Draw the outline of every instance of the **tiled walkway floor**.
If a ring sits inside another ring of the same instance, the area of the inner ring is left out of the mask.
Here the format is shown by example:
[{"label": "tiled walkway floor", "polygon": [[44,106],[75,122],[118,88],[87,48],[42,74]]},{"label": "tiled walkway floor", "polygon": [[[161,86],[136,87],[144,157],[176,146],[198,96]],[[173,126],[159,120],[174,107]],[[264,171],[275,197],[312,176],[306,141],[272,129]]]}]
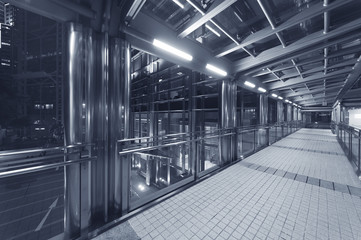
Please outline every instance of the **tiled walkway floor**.
[{"label": "tiled walkway floor", "polygon": [[[361,186],[332,134],[326,130],[313,130],[302,129],[296,133],[251,156],[240,163],[230,167],[210,178],[151,208],[139,214],[128,221],[139,238],[144,239],[293,239],[361,239],[361,197],[312,184],[296,179],[269,173],[266,169],[274,169],[281,170],[308,177],[334,182],[334,186],[343,184],[357,187]],[[97,239],[123,239],[115,232],[119,226],[111,230],[115,235],[107,233],[100,235]],[[258,170],[247,166],[257,166]],[[264,171],[260,171],[260,166],[264,167]]]}]

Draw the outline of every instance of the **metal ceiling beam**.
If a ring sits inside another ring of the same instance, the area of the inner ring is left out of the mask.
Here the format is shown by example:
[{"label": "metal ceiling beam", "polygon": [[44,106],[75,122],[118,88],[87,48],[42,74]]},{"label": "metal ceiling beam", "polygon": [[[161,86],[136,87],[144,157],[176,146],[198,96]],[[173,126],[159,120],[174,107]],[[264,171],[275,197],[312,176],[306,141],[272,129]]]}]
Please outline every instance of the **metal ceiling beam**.
[{"label": "metal ceiling beam", "polygon": [[[231,62],[224,59],[215,58],[210,51],[209,51],[196,42],[189,39],[179,39],[176,32],[174,31],[165,24],[158,21],[150,15],[146,14],[142,11],[140,11],[137,16],[132,22],[131,27],[123,26],[122,30],[126,35],[127,40],[131,43],[134,48],[138,49],[184,67],[213,76],[216,78],[218,77],[205,68],[207,63],[211,63],[223,69],[227,72],[230,73],[231,68]],[[192,55],[194,59],[190,62],[182,60],[182,59],[152,45],[155,38],[171,45]],[[232,77],[230,74],[227,77]]]},{"label": "metal ceiling beam", "polygon": [[283,94],[287,98],[292,98],[294,97],[306,95],[311,93],[312,94],[320,93],[325,91],[335,90],[340,89],[343,85],[343,83],[340,84],[332,85],[327,86],[326,90],[324,88],[320,89],[316,89],[308,91],[300,91]]},{"label": "metal ceiling beam", "polygon": [[96,14],[92,9],[84,7],[80,5],[73,1],[65,0],[50,0],[53,2],[60,6],[61,6],[75,12],[79,13],[79,14],[88,18],[93,19],[95,18]]},{"label": "metal ceiling beam", "polygon": [[330,107],[308,107],[307,108],[303,108],[302,107],[301,112],[331,112],[333,109]]},{"label": "metal ceiling beam", "polygon": [[361,96],[361,88],[356,88],[358,89],[352,89],[347,92],[347,96],[344,96],[342,100],[343,102],[346,99],[360,98]]},{"label": "metal ceiling beam", "polygon": [[207,12],[203,15],[196,14],[182,29],[178,34],[178,37],[184,38],[185,37],[207,22],[216,16],[230,6],[238,0],[215,0],[210,7]]},{"label": "metal ceiling beam", "polygon": [[[355,45],[357,46],[350,47],[343,49],[338,50],[329,54],[328,55],[326,59],[330,59],[335,57],[339,57],[352,54],[356,54],[360,52],[361,52],[361,46],[359,45]],[[324,56],[321,56],[317,57],[313,57],[296,62],[298,66],[302,66],[314,63],[323,61],[325,58]],[[273,71],[278,72],[276,71],[281,71],[293,68],[294,66],[291,64],[287,65],[284,65],[273,68]],[[256,74],[253,72],[258,72],[258,74],[252,76],[255,77],[261,76],[264,75],[268,74],[270,73],[265,71],[260,73],[258,69],[257,69],[253,71],[248,74]]]},{"label": "metal ceiling beam", "polygon": [[304,105],[312,103],[318,104],[322,104],[323,102],[332,103],[334,100],[336,96],[334,94],[334,96],[326,98],[324,97],[315,99],[311,99],[313,98],[303,101],[300,101],[296,103],[298,104]]},{"label": "metal ceiling beam", "polygon": [[[254,58],[248,57],[235,62],[234,67],[234,72],[242,72],[250,69],[251,68],[258,67],[276,60],[283,61],[285,57],[294,58],[296,53],[303,55],[307,48],[311,48],[307,51],[313,51],[318,48],[327,46],[332,45],[331,42],[323,43],[327,40],[341,36],[343,36],[348,33],[354,30],[361,28],[361,19],[358,19],[351,22],[341,26],[326,35],[323,34],[323,31],[319,31],[309,35],[297,41],[290,45],[286,48],[279,46],[266,50]],[[352,35],[349,37],[357,37]],[[339,39],[334,41],[339,42]]]},{"label": "metal ceiling beam", "polygon": [[291,18],[285,22],[281,24],[274,29],[270,27],[265,28],[249,36],[243,41],[239,45],[231,44],[224,48],[216,52],[216,57],[221,57],[238,50],[242,49],[242,48],[257,42],[268,37],[301,23],[308,19],[312,18],[321,14],[325,12],[325,11],[329,11],[333,10],[353,1],[354,0],[340,0],[332,3],[325,7],[322,3],[317,4],[309,8],[304,10],[300,13]]},{"label": "metal ceiling beam", "polygon": [[309,104],[314,104],[314,105],[318,104],[322,104],[323,102],[332,103],[334,101],[335,97],[335,96],[333,97],[324,99],[316,100],[312,99],[305,101],[301,101],[296,104],[307,106],[305,105]]},{"label": "metal ceiling beam", "polygon": [[[333,65],[330,67],[328,68],[337,68],[341,67],[352,66],[356,63],[357,59],[352,59]],[[270,79],[266,81],[269,81],[278,80],[285,81],[285,79],[291,79],[295,77],[300,76],[299,74],[289,74],[287,75],[283,75],[282,77],[278,77],[275,79]],[[306,75],[314,73],[323,71],[325,67],[321,66],[306,71],[302,73],[302,75]]]},{"label": "metal ceiling beam", "polygon": [[128,26],[131,22],[137,15],[143,6],[145,4],[146,0],[134,0],[133,3],[130,8],[125,17],[125,22],[126,22]]},{"label": "metal ceiling beam", "polygon": [[352,69],[353,70],[347,78],[344,86],[340,92],[337,96],[336,101],[339,100],[341,100],[345,95],[353,86],[357,81],[361,79],[361,56],[360,56],[357,61],[355,65]]},{"label": "metal ceiling beam", "polygon": [[[314,101],[322,99],[331,100],[332,98],[332,100],[336,97],[337,93],[338,92],[334,92],[328,95],[329,96],[323,95],[325,94],[312,96],[303,97],[301,101],[298,102],[313,101]],[[297,101],[296,99],[295,101]]]},{"label": "metal ceiling beam", "polygon": [[72,21],[76,19],[77,14],[75,10],[71,10],[67,8],[60,6],[57,4],[51,1],[43,0],[10,0],[6,1],[8,2],[12,5],[26,10],[37,14],[51,19],[57,21],[63,22]]},{"label": "metal ceiling beam", "polygon": [[308,77],[301,79],[303,78],[296,78],[289,80],[285,82],[281,82],[273,83],[266,85],[268,86],[270,90],[276,90],[281,88],[290,87],[296,85],[298,85],[316,81],[317,80],[322,80],[325,78],[336,77],[336,76],[348,74],[352,69],[351,67],[347,67],[347,68],[329,73],[326,75],[325,75],[322,73],[318,73]]}]

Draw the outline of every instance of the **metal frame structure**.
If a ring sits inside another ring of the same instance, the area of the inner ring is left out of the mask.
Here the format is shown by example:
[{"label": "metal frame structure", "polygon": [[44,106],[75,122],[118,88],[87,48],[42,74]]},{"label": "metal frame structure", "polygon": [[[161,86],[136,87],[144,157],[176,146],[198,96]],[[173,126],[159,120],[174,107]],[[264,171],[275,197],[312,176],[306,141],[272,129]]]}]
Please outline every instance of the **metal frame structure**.
[{"label": "metal frame structure", "polygon": [[[318,110],[330,111],[330,107],[343,99],[346,93],[358,94],[357,89],[349,91],[360,78],[361,2],[354,0],[316,1],[266,0],[212,0],[208,1],[180,0],[186,6],[181,9],[171,1],[162,0],[116,1],[10,0],[10,4],[58,21],[50,28],[41,28],[41,16],[39,25],[41,34],[32,36],[26,33],[26,20],[23,29],[25,39],[32,38],[38,42],[41,56],[43,38],[52,32],[55,36],[55,72],[41,71],[43,62],[39,61],[38,72],[29,73],[26,56],[18,66],[23,72],[13,77],[19,82],[19,89],[26,95],[29,85],[40,86],[49,81],[56,86],[56,117],[63,120],[65,128],[65,146],[85,145],[80,150],[70,147],[64,147],[63,162],[54,164],[41,162],[29,169],[23,168],[14,172],[0,173],[0,178],[64,166],[64,236],[69,239],[92,236],[97,227],[110,222],[117,223],[121,217],[149,202],[245,157],[297,130],[301,126],[302,112]],[[146,185],[159,187],[136,202],[132,198],[132,171],[137,167]],[[183,179],[172,182],[171,167],[177,166],[180,172],[189,174]],[[180,48],[193,56],[186,61],[174,55]],[[174,48],[167,51],[153,44],[155,39],[163,41]],[[170,119],[173,113],[179,115],[177,131],[172,128]],[[160,114],[164,114],[168,120],[161,133]],[[271,120],[265,112],[277,112],[273,119],[277,123],[266,126]],[[18,44],[26,55],[30,50],[25,41]],[[339,18],[338,13],[350,12],[349,18]],[[167,176],[162,179],[159,174],[164,166]],[[23,154],[16,152],[0,155],[6,157]],[[205,23],[212,25],[217,34],[205,27]],[[219,75],[209,65],[217,66]],[[171,85],[180,79],[181,85]],[[140,159],[144,162],[145,170],[141,167]],[[207,161],[213,163],[205,167]],[[133,67],[140,61],[138,68]]]}]

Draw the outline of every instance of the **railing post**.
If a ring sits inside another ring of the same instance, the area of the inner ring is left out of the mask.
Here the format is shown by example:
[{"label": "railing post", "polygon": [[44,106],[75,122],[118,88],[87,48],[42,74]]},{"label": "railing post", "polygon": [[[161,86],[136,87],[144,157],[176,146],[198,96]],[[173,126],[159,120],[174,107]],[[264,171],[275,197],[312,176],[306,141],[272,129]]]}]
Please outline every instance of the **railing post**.
[{"label": "railing post", "polygon": [[358,170],[357,174],[360,176],[360,160],[361,156],[360,156],[361,140],[361,131],[359,131],[358,134],[358,160],[357,169],[358,167],[357,171]]},{"label": "railing post", "polygon": [[351,161],[353,157],[352,148],[352,136],[353,132],[354,131],[350,130],[349,137],[349,154]]},{"label": "railing post", "polygon": [[256,129],[252,132],[254,132],[253,137],[254,137],[253,146],[253,152],[257,151],[256,150]]}]

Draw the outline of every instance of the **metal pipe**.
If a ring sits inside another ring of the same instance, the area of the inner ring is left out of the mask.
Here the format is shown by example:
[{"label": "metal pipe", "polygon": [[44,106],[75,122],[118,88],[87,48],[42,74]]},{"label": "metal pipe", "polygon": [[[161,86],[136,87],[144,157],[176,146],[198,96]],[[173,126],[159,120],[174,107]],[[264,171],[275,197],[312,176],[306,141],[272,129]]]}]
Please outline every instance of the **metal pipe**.
[{"label": "metal pipe", "polygon": [[80,163],[90,161],[97,160],[97,157],[93,157],[89,158],[83,158],[76,160],[69,160],[64,162],[58,163],[49,164],[38,166],[26,168],[15,170],[3,172],[0,172],[0,179],[3,178],[30,173],[42,171],[59,167],[63,167],[71,165],[76,165]]},{"label": "metal pipe", "polygon": [[[67,69],[67,74],[65,86],[67,90],[65,93],[64,127],[65,131],[65,145],[76,144],[82,141],[82,84],[83,74],[82,70],[83,50],[82,44],[83,42],[83,28],[79,25],[72,23],[67,25],[68,34]],[[80,166],[77,164],[68,166],[64,170],[65,180],[64,221],[64,230],[66,238],[77,238],[80,234],[80,181]],[[65,157],[65,161],[74,160],[78,158],[79,156],[71,150],[68,150],[69,155]]]}]

